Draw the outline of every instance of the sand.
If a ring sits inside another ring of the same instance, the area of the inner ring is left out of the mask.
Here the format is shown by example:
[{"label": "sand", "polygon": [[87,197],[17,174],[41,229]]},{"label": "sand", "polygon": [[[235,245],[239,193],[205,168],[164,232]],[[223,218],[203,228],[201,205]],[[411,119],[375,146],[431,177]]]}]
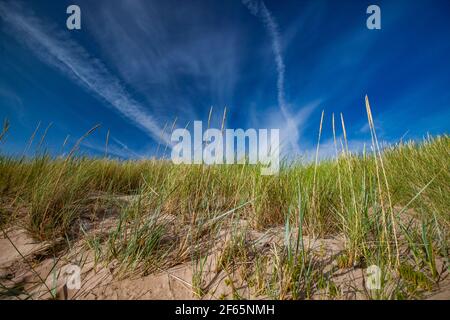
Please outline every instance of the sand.
[{"label": "sand", "polygon": [[[7,229],[8,238],[0,234],[0,283],[9,288],[15,288],[14,294],[1,296],[1,299],[52,299],[147,299],[233,299],[233,286],[241,297],[248,299],[268,299],[267,295],[254,296],[251,290],[234,278],[232,287],[227,279],[231,278],[224,270],[217,272],[217,253],[229,234],[225,231],[220,235],[219,240],[207,258],[204,273],[204,286],[208,289],[206,295],[198,296],[192,285],[194,267],[190,261],[182,263],[164,270],[160,269],[149,275],[135,274],[126,276],[117,273],[117,265],[113,262],[108,265],[94,262],[94,252],[85,247],[83,238],[74,243],[70,249],[55,251],[54,245],[46,242],[37,242],[31,238],[25,230],[17,227]],[[364,290],[364,269],[356,267],[336,270],[335,258],[344,248],[344,238],[338,236],[325,239],[313,239],[305,237],[305,247],[310,248],[321,262],[327,264],[322,272],[332,272],[333,282],[340,287],[340,299],[365,299]],[[263,233],[252,231],[251,236],[258,250],[267,250],[276,243],[283,243],[284,228],[274,228]],[[427,299],[450,299],[450,282],[448,275],[436,290],[423,296]],[[81,273],[80,289],[71,289],[67,282],[70,276],[67,270],[72,265],[79,265]],[[89,232],[96,232],[100,228],[111,227],[115,224],[113,218],[96,228],[91,228]],[[312,299],[322,299],[326,297],[319,292]],[[59,252],[56,257],[52,252]]]}]

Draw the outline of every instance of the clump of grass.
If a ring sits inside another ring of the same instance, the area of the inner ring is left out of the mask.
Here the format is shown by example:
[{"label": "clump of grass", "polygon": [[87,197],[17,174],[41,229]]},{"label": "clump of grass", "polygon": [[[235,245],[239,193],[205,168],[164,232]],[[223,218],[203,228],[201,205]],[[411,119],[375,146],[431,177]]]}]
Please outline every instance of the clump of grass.
[{"label": "clump of grass", "polygon": [[399,273],[400,277],[406,281],[409,286],[411,291],[426,290],[431,290],[433,287],[433,282],[422,272],[416,270],[413,265],[405,262],[401,265],[399,269]]},{"label": "clump of grass", "polygon": [[166,217],[158,210],[152,209],[149,205],[150,200],[145,198],[148,194],[144,191],[135,197],[131,204],[127,205],[121,213],[116,227],[109,233],[105,243],[105,252],[106,261],[117,261],[119,264],[119,273],[124,274],[130,274],[137,270],[143,274],[151,273],[160,268],[169,266],[177,263],[181,257],[176,255],[180,248],[180,237],[176,234],[170,219]]}]

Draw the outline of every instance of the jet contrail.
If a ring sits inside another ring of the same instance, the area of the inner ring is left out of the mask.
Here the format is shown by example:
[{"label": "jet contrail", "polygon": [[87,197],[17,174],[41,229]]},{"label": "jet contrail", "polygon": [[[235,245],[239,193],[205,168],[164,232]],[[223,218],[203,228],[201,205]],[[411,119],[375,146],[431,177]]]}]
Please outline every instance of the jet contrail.
[{"label": "jet contrail", "polygon": [[295,122],[287,109],[285,99],[285,66],[281,50],[280,35],[278,30],[278,26],[269,10],[267,8],[263,1],[243,0],[242,3],[247,7],[251,14],[261,19],[271,38],[272,50],[274,55],[277,73],[277,98],[279,107],[287,126],[287,130],[293,132],[288,138],[291,145],[295,153],[299,153],[297,142],[299,135],[298,129]]},{"label": "jet contrail", "polygon": [[284,118],[288,116],[288,114],[286,109],[284,87],[285,67],[281,51],[280,37],[277,25],[273,17],[270,12],[262,1],[247,0],[243,0],[243,3],[249,10],[253,15],[261,19],[268,32],[271,39],[272,47],[274,55],[276,65],[277,73],[277,80],[278,102],[280,108],[283,113]]}]

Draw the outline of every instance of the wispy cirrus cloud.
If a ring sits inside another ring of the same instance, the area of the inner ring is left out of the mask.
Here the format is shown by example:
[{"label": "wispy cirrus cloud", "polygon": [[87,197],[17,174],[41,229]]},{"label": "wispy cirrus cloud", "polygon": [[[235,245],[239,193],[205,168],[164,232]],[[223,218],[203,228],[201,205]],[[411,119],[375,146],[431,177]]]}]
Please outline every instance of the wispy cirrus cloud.
[{"label": "wispy cirrus cloud", "polygon": [[[390,142],[398,140],[408,132],[405,138],[417,138],[429,131],[436,134],[448,131],[448,104],[449,65],[446,60],[450,47],[446,40],[448,23],[444,13],[449,5],[443,0],[428,11],[427,3],[400,1],[383,3],[383,29],[376,31],[365,28],[366,4],[357,2],[339,4],[334,1],[273,2],[257,0],[215,2],[211,1],[177,1],[117,0],[77,1],[82,10],[82,31],[69,32],[65,28],[65,2],[46,0],[31,2],[16,0],[0,0],[0,40],[1,46],[0,117],[17,118],[22,109],[24,120],[22,137],[14,135],[16,141],[26,140],[30,124],[41,121],[61,123],[61,134],[78,132],[80,127],[102,122],[119,140],[110,142],[129,157],[148,156],[161,151],[165,138],[158,139],[165,123],[168,135],[176,118],[176,127],[183,127],[195,120],[207,120],[210,108],[214,106],[211,120],[212,126],[220,126],[225,105],[227,109],[225,126],[231,128],[279,128],[283,154],[294,156],[309,151],[314,155],[321,110],[325,110],[322,141],[324,154],[332,154],[330,114],[344,113],[349,138],[364,142],[368,134],[364,109],[364,94],[370,96],[379,137]],[[133,127],[140,127],[157,141],[153,141]],[[45,67],[33,59],[28,60],[30,54],[40,58]],[[104,149],[104,142],[98,141],[99,152]],[[69,79],[60,83],[61,74]],[[92,110],[86,106],[98,106],[99,110]]]},{"label": "wispy cirrus cloud", "polygon": [[[184,127],[186,122],[206,117],[212,104],[219,110],[225,106],[232,107],[236,84],[239,79],[239,65],[241,57],[241,35],[239,25],[218,23],[224,13],[208,2],[186,2],[170,1],[158,2],[135,0],[133,1],[117,1],[113,7],[108,1],[100,1],[93,4],[96,9],[85,13],[85,22],[96,42],[101,48],[106,59],[117,71],[118,75],[147,101],[166,122],[171,123],[176,116],[180,125]],[[94,27],[100,21],[109,28],[103,29]]]},{"label": "wispy cirrus cloud", "polygon": [[115,110],[135,125],[143,130],[157,141],[168,143],[169,137],[163,134],[155,118],[147,111],[145,107],[134,99],[127,91],[124,85],[106,67],[103,63],[91,55],[80,45],[61,31],[57,30],[37,17],[25,7],[19,4],[10,2],[0,4],[0,16],[4,22],[6,27],[13,31],[15,36],[22,41],[44,62],[58,69],[65,75],[87,90],[103,100],[107,105]]}]

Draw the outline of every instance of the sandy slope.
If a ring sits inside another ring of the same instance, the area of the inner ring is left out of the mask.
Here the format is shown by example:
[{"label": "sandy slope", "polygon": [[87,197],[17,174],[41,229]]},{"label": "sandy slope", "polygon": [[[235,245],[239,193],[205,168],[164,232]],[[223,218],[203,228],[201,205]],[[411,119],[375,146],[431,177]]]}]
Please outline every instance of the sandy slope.
[{"label": "sandy slope", "polygon": [[[57,257],[53,257],[54,248],[48,243],[37,243],[22,229],[15,227],[7,231],[8,237],[0,235],[0,281],[4,286],[16,288],[15,296],[3,297],[8,299],[25,298],[30,294],[33,299],[48,299],[52,297],[50,290],[59,299],[198,299],[191,285],[194,271],[192,264],[188,262],[148,275],[128,276],[124,277],[117,274],[114,263],[107,266],[100,264],[95,265],[93,252],[83,247],[83,240],[79,240],[73,247]],[[232,288],[226,280],[229,276],[224,271],[216,272],[217,254],[211,253],[208,257],[205,269],[204,283],[209,292],[202,299],[213,299],[232,298]],[[341,293],[340,297],[346,299],[364,299],[363,289],[364,281],[363,275],[364,269],[358,268],[348,268],[333,272],[333,281],[340,287]],[[343,238],[336,237],[327,239],[315,239],[305,238],[305,246],[312,249],[323,262],[331,265],[324,267],[324,272],[331,270],[333,258],[343,249]],[[273,243],[282,241],[279,235],[284,233],[281,228],[276,228],[268,232],[263,233],[253,232],[252,236],[257,246],[262,251]],[[70,264],[81,266],[81,288],[77,290],[69,290],[66,284],[68,278],[67,269]],[[426,298],[441,299],[450,299],[450,281],[447,277],[436,291],[425,296]],[[253,299],[266,299],[266,296],[252,296],[247,287],[241,285],[236,277],[233,282],[234,287],[241,297]],[[222,241],[218,241],[217,247],[226,240],[227,233],[222,234]],[[321,299],[320,292],[312,298]],[[93,228],[90,232],[96,232]]]}]

